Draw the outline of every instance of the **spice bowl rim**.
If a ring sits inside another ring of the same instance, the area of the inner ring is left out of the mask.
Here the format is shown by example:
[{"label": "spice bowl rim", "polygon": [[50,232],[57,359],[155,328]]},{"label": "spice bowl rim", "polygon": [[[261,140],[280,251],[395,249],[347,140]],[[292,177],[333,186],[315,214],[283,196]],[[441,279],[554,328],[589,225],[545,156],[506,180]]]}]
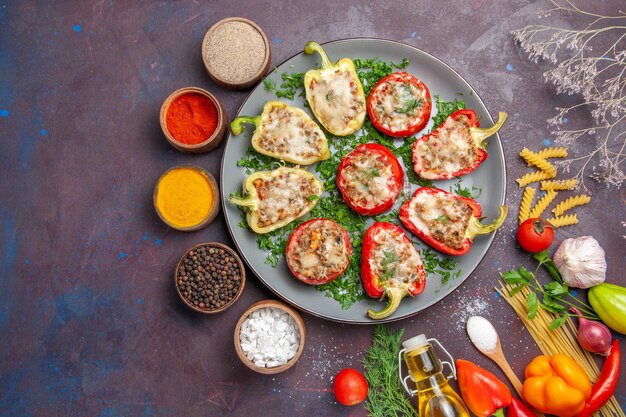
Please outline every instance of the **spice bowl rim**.
[{"label": "spice bowl rim", "polygon": [[[246,279],[246,273],[241,259],[234,249],[220,242],[204,242],[193,246],[187,250],[185,252],[178,262],[174,274],[174,284],[178,295],[185,305],[195,311],[204,314],[215,314],[223,312],[234,304],[240,297],[245,287]],[[240,270],[241,282],[238,290],[234,297],[223,306],[212,310],[205,309],[195,306],[183,296],[178,285],[178,271],[183,261],[191,251],[204,246],[211,246],[223,249],[231,255],[235,260]]]},{"label": "spice bowl rim", "polygon": [[[277,374],[285,371],[290,368],[298,361],[302,354],[304,347],[306,336],[306,328],[303,320],[300,314],[292,307],[280,301],[271,299],[266,299],[253,304],[241,315],[235,327],[234,334],[234,344],[237,355],[243,364],[253,371],[263,374]],[[277,308],[289,314],[296,324],[300,337],[300,342],[296,353],[286,364],[270,368],[260,367],[251,362],[243,352],[239,336],[242,324],[251,313],[262,308]]]},{"label": "spice bowl rim", "polygon": [[[180,88],[171,93],[164,101],[161,107],[159,119],[161,128],[168,142],[175,148],[180,151],[190,153],[202,153],[207,152],[215,148],[222,142],[225,135],[227,122],[228,123],[226,111],[223,105],[216,96],[203,88],[192,86]],[[204,141],[197,144],[186,144],[178,141],[172,136],[167,127],[167,112],[172,103],[178,98],[188,93],[196,93],[201,94],[210,99],[217,109],[217,124],[212,134]]]},{"label": "spice bowl rim", "polygon": [[[269,69],[271,62],[271,50],[269,41],[266,34],[259,25],[252,21],[243,17],[234,16],[219,20],[208,29],[204,36],[201,47],[202,60],[207,72],[213,81],[226,88],[236,90],[249,88],[261,80],[265,76]],[[230,82],[222,79],[210,71],[210,64],[207,56],[206,51],[210,37],[218,27],[226,23],[234,21],[243,22],[253,27],[262,37],[265,48],[265,54],[262,66],[254,75],[247,79],[239,82]]]},{"label": "spice bowl rim", "polygon": [[[176,230],[186,232],[193,232],[205,228],[214,221],[220,211],[221,201],[220,192],[215,177],[208,171],[194,164],[180,164],[169,168],[158,179],[153,192],[153,204],[159,218],[170,227]],[[213,195],[212,206],[206,218],[196,225],[187,227],[181,227],[168,222],[160,211],[157,204],[158,188],[163,178],[170,172],[181,168],[188,168],[193,169],[204,175],[207,179]]]}]

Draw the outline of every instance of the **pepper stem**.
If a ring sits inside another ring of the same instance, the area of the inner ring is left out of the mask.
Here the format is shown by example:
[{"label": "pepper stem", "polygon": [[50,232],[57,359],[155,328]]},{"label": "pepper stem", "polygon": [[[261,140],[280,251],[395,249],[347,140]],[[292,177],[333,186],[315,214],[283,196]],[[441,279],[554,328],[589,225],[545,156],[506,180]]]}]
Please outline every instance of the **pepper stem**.
[{"label": "pepper stem", "polygon": [[254,124],[256,129],[259,125],[261,121],[261,115],[257,116],[242,116],[238,117],[232,121],[230,126],[231,130],[234,135],[240,135],[243,129],[243,124],[246,123]]},{"label": "pepper stem", "polygon": [[405,296],[409,294],[406,288],[400,287],[385,287],[383,296],[386,296],[388,300],[387,306],[383,309],[379,311],[375,311],[371,309],[368,309],[368,316],[374,320],[383,319],[391,315],[399,306],[401,301]]},{"label": "pepper stem", "polygon": [[488,128],[470,127],[470,134],[472,138],[480,147],[485,148],[487,147],[486,139],[493,135],[502,127],[508,116],[506,112],[499,112],[497,122],[492,126]]},{"label": "pepper stem", "polygon": [[472,240],[478,235],[491,233],[500,227],[503,223],[506,218],[508,211],[508,206],[500,206],[499,211],[498,217],[490,224],[485,225],[481,223],[479,219],[475,217],[471,217],[466,233],[466,237]]},{"label": "pepper stem", "polygon": [[504,408],[501,408],[497,410],[491,415],[493,416],[500,417],[504,417],[504,411],[503,413]]},{"label": "pepper stem", "polygon": [[315,42],[311,41],[306,44],[304,50],[305,54],[312,54],[316,52],[320,55],[322,62],[322,68],[325,69],[333,67],[333,63],[329,59],[323,48],[319,44]]},{"label": "pepper stem", "polygon": [[256,202],[253,196],[249,195],[245,197],[240,197],[232,196],[232,194],[229,198],[229,201],[234,204],[238,206],[247,207],[254,207],[256,206]]}]

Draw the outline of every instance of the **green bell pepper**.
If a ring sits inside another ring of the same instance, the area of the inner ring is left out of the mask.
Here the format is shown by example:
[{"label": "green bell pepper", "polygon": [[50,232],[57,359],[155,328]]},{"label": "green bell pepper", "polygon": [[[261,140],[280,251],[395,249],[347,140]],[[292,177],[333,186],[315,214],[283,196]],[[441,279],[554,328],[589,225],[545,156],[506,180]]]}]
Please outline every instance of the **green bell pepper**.
[{"label": "green bell pepper", "polygon": [[588,298],[591,305],[602,321],[610,328],[622,334],[626,334],[626,287],[607,283],[603,283],[598,285],[591,287],[588,294]]}]

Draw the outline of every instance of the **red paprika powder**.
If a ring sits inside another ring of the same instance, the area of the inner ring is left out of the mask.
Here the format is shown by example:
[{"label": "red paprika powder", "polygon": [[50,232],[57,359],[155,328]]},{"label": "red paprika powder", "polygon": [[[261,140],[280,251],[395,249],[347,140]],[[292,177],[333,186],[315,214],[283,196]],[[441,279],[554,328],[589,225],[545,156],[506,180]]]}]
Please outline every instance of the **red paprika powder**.
[{"label": "red paprika powder", "polygon": [[213,133],[217,126],[217,110],[216,106],[212,100],[204,95],[199,93],[188,93],[178,97],[172,102],[167,111],[166,116],[166,125],[169,132],[174,139],[179,142],[185,144],[192,145],[201,143],[207,140]]}]

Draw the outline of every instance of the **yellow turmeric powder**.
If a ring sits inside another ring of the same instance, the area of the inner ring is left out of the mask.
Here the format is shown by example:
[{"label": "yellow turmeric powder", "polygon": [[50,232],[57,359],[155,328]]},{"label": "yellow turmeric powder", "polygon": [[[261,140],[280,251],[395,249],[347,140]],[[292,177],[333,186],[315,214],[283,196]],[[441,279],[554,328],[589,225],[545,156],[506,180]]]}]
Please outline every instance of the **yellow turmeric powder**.
[{"label": "yellow turmeric powder", "polygon": [[214,197],[212,188],[208,178],[204,173],[192,167],[178,167],[166,172],[159,181],[156,192],[155,207],[165,222],[176,228],[188,228],[196,226],[204,221],[209,215],[213,206]]}]

